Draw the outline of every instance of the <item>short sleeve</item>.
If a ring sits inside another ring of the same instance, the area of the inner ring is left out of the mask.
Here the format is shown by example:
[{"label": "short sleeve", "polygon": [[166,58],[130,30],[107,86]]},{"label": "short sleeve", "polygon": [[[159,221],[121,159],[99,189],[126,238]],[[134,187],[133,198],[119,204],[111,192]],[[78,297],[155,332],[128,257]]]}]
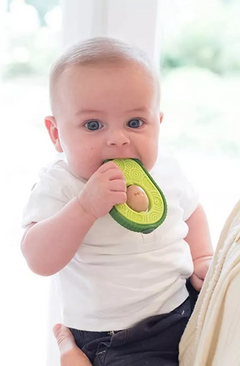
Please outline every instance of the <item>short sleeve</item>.
[{"label": "short sleeve", "polygon": [[183,210],[183,220],[186,221],[193,213],[196,209],[199,204],[199,195],[196,189],[193,184],[189,181],[187,177],[183,172],[179,165],[179,175],[182,187],[182,192],[179,201],[180,205]]},{"label": "short sleeve", "polygon": [[172,153],[162,151],[159,155],[157,163],[153,171],[153,173],[158,176],[157,181],[160,185],[160,187],[164,187],[169,196],[170,197],[176,194],[177,196],[178,204],[182,210],[182,217],[185,222],[193,213],[196,209],[199,203],[199,196],[197,190],[185,174],[182,169],[178,161]]},{"label": "short sleeve", "polygon": [[22,227],[24,228],[33,222],[38,222],[46,219],[52,216],[61,210],[73,197],[70,192],[67,188],[64,182],[64,171],[56,166],[50,166],[42,169],[39,174],[39,181],[35,183],[32,189],[30,196],[26,205],[23,212],[22,223]]}]

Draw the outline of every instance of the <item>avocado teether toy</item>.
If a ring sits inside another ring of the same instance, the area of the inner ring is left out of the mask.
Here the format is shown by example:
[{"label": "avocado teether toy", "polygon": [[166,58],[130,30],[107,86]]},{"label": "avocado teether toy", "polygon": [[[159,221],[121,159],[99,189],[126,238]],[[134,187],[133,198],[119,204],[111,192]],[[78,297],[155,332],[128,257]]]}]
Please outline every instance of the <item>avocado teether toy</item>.
[{"label": "avocado teether toy", "polygon": [[110,215],[122,226],[132,231],[145,233],[149,233],[156,229],[165,220],[167,212],[167,205],[166,200],[161,190],[151,176],[138,159],[113,159],[114,163],[123,171],[126,180],[127,190],[127,203],[115,205],[110,212]]}]

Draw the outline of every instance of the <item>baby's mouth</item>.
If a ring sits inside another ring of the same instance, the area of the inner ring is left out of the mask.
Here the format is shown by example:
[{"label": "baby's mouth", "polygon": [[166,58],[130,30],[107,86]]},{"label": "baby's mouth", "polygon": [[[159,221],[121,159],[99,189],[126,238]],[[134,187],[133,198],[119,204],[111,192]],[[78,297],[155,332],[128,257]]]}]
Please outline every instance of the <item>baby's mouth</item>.
[{"label": "baby's mouth", "polygon": [[132,159],[136,159],[140,160],[139,157],[138,157],[134,156],[136,157],[130,156],[132,157],[128,156],[124,157],[116,156],[117,157],[112,157],[104,160],[103,163],[104,163],[108,162],[106,161],[117,160],[115,159],[120,160]]}]

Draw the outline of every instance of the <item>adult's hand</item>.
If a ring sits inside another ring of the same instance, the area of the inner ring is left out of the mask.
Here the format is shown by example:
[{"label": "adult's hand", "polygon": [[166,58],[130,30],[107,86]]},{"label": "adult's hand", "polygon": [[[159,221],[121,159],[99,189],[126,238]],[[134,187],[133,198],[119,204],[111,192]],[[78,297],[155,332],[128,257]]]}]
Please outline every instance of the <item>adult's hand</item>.
[{"label": "adult's hand", "polygon": [[53,329],[53,332],[58,344],[59,350],[60,352],[61,366],[92,366],[92,365],[87,357],[77,346],[75,342],[72,334],[69,329],[65,327],[66,326],[60,324],[56,324]]}]

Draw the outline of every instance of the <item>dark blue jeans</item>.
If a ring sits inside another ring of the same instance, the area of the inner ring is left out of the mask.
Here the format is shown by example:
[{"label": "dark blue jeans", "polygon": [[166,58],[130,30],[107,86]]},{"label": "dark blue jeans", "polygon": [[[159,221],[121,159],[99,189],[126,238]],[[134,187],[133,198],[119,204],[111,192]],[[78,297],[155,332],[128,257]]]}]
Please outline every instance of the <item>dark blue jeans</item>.
[{"label": "dark blue jeans", "polygon": [[116,332],[96,332],[82,331],[74,329],[70,329],[78,346],[88,357],[94,366],[178,366],[178,350],[180,339],[192,312],[192,304],[190,296],[186,301],[173,311],[169,313],[150,317],[140,322],[131,328]]}]

